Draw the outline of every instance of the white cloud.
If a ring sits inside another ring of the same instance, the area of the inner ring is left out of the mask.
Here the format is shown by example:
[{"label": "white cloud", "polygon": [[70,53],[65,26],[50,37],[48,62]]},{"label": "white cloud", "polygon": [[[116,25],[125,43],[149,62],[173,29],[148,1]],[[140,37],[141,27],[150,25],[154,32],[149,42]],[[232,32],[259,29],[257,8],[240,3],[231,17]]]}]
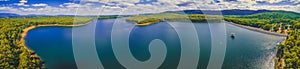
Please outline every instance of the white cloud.
[{"label": "white cloud", "polygon": [[4,11],[8,9],[13,9],[9,7],[0,7],[0,11]]},{"label": "white cloud", "polygon": [[[4,7],[0,7],[0,10],[4,10],[15,13],[26,14],[68,14],[89,15],[95,15],[99,14],[104,15],[127,14],[136,14],[151,13],[155,13],[167,11],[189,10],[210,10],[231,9],[243,9],[256,10],[260,9],[279,10],[285,10],[299,12],[300,8],[300,4],[298,5],[257,5],[256,1],[243,0],[239,0],[230,2],[224,2],[216,3],[211,0],[201,0],[194,2],[193,1],[195,0],[158,0],[158,2],[154,2],[147,4],[135,4],[139,2],[139,0],[129,0],[131,1],[125,0],[110,0],[108,3],[108,0],[85,0],[86,3],[74,4],[76,3],[66,3],[62,4],[57,7],[50,6],[46,4],[34,4],[31,6],[45,6],[41,8],[22,8]],[[278,3],[282,1],[283,0],[258,0],[261,1],[268,1],[268,3]],[[187,5],[181,6],[176,6],[179,4],[183,4],[188,2],[192,2],[193,3]],[[300,2],[297,0],[289,0],[292,1],[296,1]],[[25,5],[24,2],[23,4],[19,4],[21,5]],[[99,1],[99,3],[95,3],[93,2],[98,2]]]},{"label": "white cloud", "polygon": [[68,4],[64,7],[71,8],[83,7],[79,4],[70,3],[71,4]]},{"label": "white cloud", "polygon": [[277,3],[285,0],[262,0],[270,3]]},{"label": "white cloud", "polygon": [[30,6],[24,3],[18,3],[15,5],[19,6],[23,6],[27,7]]},{"label": "white cloud", "polygon": [[18,2],[23,3],[27,3],[27,0],[21,0]]},{"label": "white cloud", "polygon": [[39,4],[32,4],[32,6],[39,7],[49,6],[47,4],[41,3]]},{"label": "white cloud", "polygon": [[100,2],[102,0],[80,0],[83,2]]}]

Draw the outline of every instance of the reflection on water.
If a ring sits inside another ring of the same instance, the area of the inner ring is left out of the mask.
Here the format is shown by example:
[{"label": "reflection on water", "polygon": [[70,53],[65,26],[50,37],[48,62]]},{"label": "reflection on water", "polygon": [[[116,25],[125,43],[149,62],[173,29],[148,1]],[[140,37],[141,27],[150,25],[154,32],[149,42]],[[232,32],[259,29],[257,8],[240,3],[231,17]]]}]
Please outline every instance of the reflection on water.
[{"label": "reflection on water", "polygon": [[[227,30],[229,36],[233,31],[236,35],[235,39],[231,39],[228,35],[227,43],[226,54],[224,62],[222,68],[227,69],[263,69],[267,68],[268,69],[273,67],[273,59],[275,55],[276,47],[275,43],[283,39],[283,38],[278,37],[255,32],[251,31],[231,25],[226,24]],[[75,63],[72,51],[72,28],[68,27],[41,27],[29,31],[27,37],[25,38],[27,46],[29,47],[42,57],[42,58],[46,63],[47,67],[51,69],[55,69],[76,68],[76,63]],[[159,68],[166,69],[173,69],[177,67],[180,57],[180,53],[181,49],[179,37],[173,28],[169,24],[165,23],[159,23],[151,25],[142,27],[134,27],[131,33],[129,40],[129,45],[131,52],[137,60],[141,61],[145,61],[149,59],[151,55],[150,55],[148,46],[151,41],[155,39],[159,39],[163,41],[167,48],[167,54],[165,60]],[[111,32],[114,19],[109,19],[107,20],[98,20],[96,27],[96,43],[98,54],[102,63],[105,68],[110,69],[120,69],[124,68],[116,59],[113,53],[111,45]],[[210,57],[211,45],[211,39],[209,27],[207,23],[194,23],[195,27],[196,27],[200,44],[200,58],[198,66],[199,69],[203,69],[206,68]],[[176,22],[176,28],[183,30],[189,31],[189,28],[184,27],[180,25],[191,24],[189,23],[180,23]],[[120,30],[131,30],[127,27],[135,24],[123,22],[119,22],[124,24]],[[91,24],[85,26],[79,27],[74,28],[90,27],[94,25]],[[212,23],[211,26],[212,27],[221,23]],[[121,34],[123,32],[118,32]]]}]

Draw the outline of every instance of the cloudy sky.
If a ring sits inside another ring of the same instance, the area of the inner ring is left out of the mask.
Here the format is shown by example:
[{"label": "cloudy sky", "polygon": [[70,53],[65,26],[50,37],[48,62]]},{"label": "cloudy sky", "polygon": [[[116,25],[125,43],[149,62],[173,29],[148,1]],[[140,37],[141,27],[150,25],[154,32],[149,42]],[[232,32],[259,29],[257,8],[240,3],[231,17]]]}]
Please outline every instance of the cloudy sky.
[{"label": "cloudy sky", "polygon": [[236,9],[240,9],[257,10],[261,9],[276,10],[285,10],[289,11],[300,12],[300,0],[0,0],[0,13],[16,13],[24,15],[31,14],[42,14],[55,15],[66,14],[89,15],[107,15],[130,14],[154,13],[155,13],[167,11],[190,10],[215,10]]}]

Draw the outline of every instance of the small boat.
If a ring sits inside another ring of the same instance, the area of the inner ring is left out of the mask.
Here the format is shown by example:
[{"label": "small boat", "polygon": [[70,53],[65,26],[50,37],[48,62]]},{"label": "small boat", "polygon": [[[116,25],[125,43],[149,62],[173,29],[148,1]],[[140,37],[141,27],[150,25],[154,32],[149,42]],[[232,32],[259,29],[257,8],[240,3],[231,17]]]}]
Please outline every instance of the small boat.
[{"label": "small boat", "polygon": [[231,38],[235,38],[235,33],[231,33]]},{"label": "small boat", "polygon": [[278,42],[277,45],[280,45],[282,43]]}]

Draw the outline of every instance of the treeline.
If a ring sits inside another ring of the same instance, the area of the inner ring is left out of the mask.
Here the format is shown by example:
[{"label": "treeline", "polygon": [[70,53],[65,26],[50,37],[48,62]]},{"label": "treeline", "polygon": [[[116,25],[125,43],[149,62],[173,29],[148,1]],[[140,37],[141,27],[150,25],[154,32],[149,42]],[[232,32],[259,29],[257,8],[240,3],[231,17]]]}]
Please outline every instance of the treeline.
[{"label": "treeline", "polygon": [[255,14],[251,15],[232,16],[228,16],[224,19],[227,21],[232,22],[239,24],[255,27],[265,29],[263,30],[268,30],[273,32],[284,33],[288,34],[288,36],[283,44],[278,45],[277,57],[275,60],[276,63],[275,68],[278,69],[300,69],[300,15],[299,13],[284,11],[277,11],[275,12],[268,12]]},{"label": "treeline", "polygon": [[300,21],[299,23],[300,14],[293,12],[281,11],[278,11],[274,12],[268,12],[255,14],[251,15],[231,16],[226,16],[225,19],[227,21],[236,23],[240,24],[254,27],[261,28],[265,30],[269,30],[274,32],[278,31],[282,31],[279,33],[283,33],[282,29],[283,30],[294,29],[300,29]]},{"label": "treeline", "polygon": [[284,62],[284,64],[278,64],[281,65],[277,68],[280,69],[284,68],[291,69],[299,69],[300,67],[300,29],[296,29],[294,30],[289,32],[289,36],[287,38],[285,43],[278,46],[278,55],[277,53],[278,58],[281,58],[276,62]]},{"label": "treeline", "polygon": [[130,17],[126,19],[126,21],[133,22],[137,23],[138,24],[148,23],[161,22],[165,20],[178,19],[183,19],[184,17],[188,17],[187,16],[174,13],[159,13],[161,14],[157,14],[145,15],[139,15]]},{"label": "treeline", "polygon": [[[152,23],[167,21],[168,22],[206,22],[208,20],[220,22],[222,17],[214,15],[206,15],[206,16],[203,14],[186,14],[170,13],[162,13],[158,14],[144,15],[131,16],[133,17],[131,17],[126,19],[126,21],[131,22],[138,23],[136,24]],[[210,17],[207,17],[208,16]]]},{"label": "treeline", "polygon": [[31,17],[25,18],[0,18],[0,69],[40,69],[45,68],[43,63],[44,63],[38,55],[34,52],[26,48],[24,42],[21,38],[22,38],[21,33],[25,31],[22,30],[28,27],[40,25],[49,24],[69,25],[73,24],[73,23],[77,24],[81,24],[86,23],[92,20],[92,18],[88,17],[76,17],[76,20],[74,20],[74,17],[64,16],[60,17],[52,16],[45,16],[41,17]]},{"label": "treeline", "polygon": [[113,16],[95,16],[99,19],[107,19],[118,18],[122,18],[124,16],[115,15],[111,15]]}]

